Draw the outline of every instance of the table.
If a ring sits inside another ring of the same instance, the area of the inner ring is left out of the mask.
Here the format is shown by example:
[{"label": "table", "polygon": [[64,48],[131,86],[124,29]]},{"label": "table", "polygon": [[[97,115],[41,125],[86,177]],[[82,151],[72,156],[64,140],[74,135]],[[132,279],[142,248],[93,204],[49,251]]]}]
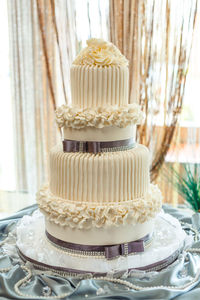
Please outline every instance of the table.
[{"label": "table", "polygon": [[[135,271],[127,278],[125,273],[120,279],[114,277],[94,279],[89,276],[85,279],[77,278],[62,277],[54,273],[46,273],[43,271],[35,270],[30,263],[25,264],[20,260],[15,246],[16,224],[24,215],[31,214],[37,207],[37,205],[32,205],[22,210],[8,218],[0,220],[0,238],[2,246],[0,249],[0,299],[67,299],[71,300],[88,299],[128,299],[132,300],[137,299],[172,299],[181,300],[188,299],[193,300],[200,299],[200,215],[196,214],[196,219],[192,219],[189,212],[183,209],[175,209],[168,205],[163,205],[164,211],[179,219],[182,223],[183,227],[190,236],[195,236],[196,240],[189,249],[186,249],[172,265],[161,271],[148,273],[143,271]],[[5,243],[5,238],[10,241]]]}]

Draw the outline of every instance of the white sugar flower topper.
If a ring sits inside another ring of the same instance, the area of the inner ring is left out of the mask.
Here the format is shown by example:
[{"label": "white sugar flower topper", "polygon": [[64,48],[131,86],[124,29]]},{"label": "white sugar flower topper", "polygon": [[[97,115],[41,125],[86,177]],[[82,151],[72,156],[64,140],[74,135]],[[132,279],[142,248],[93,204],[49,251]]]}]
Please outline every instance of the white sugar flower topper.
[{"label": "white sugar flower topper", "polygon": [[128,66],[128,60],[123,56],[119,50],[115,45],[110,42],[105,41],[101,39],[92,38],[87,41],[87,47],[82,50],[81,51],[76,58],[73,63],[75,65],[95,66],[99,67],[120,66]]}]

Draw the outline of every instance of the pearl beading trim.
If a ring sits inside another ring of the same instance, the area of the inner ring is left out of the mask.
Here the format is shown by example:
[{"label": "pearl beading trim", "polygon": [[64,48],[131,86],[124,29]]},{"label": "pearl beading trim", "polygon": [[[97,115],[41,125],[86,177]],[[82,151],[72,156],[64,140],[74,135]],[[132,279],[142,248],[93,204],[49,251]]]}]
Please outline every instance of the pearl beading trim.
[{"label": "pearl beading trim", "polygon": [[11,267],[7,267],[9,268],[4,268],[0,269],[0,273],[4,273],[8,272],[13,268]]},{"label": "pearl beading trim", "polygon": [[196,248],[190,248],[186,250],[186,252],[193,253],[200,253],[200,249]]},{"label": "pearl beading trim", "polygon": [[177,286],[166,286],[162,285],[158,286],[142,287],[133,284],[127,281],[120,279],[116,278],[100,277],[94,277],[95,280],[106,280],[114,283],[118,283],[126,286],[131,289],[138,290],[136,291],[148,290],[152,290],[160,288],[167,289],[177,290],[181,290],[186,288],[190,286],[190,285],[195,283],[198,279],[200,275],[200,269],[199,269],[194,278],[189,282],[181,286],[180,284],[177,288]]},{"label": "pearl beading trim", "polygon": [[[88,258],[92,257],[96,259],[102,259],[107,260],[105,256],[105,250],[104,252],[88,251],[82,251],[65,248],[56,244],[51,241],[45,236],[46,241],[55,249],[61,253],[64,253],[74,257],[84,258]],[[128,245],[126,242],[124,245],[125,254],[114,257],[114,259],[116,259],[120,257],[135,255],[136,253],[134,252],[129,254],[128,251]],[[145,249],[151,245],[153,240],[153,233],[152,236],[148,241],[144,242],[144,247]]]},{"label": "pearl beading trim", "polygon": [[115,152],[129,150],[135,147],[137,145],[135,144],[131,144],[133,145],[124,146],[107,148],[103,148],[102,147],[101,152]]},{"label": "pearl beading trim", "polygon": [[73,256],[73,257],[86,258],[92,257],[96,259],[102,259],[106,260],[105,257],[105,252],[101,252],[91,251],[92,252],[85,251],[81,251],[69,249],[63,247],[55,244],[52,242],[45,236],[46,241],[55,249],[61,253],[64,253]]},{"label": "pearl beading trim", "polygon": [[[200,270],[198,270],[195,277],[189,282],[183,285],[177,287],[175,286],[166,286],[162,285],[158,286],[142,287],[133,284],[127,281],[121,279],[115,278],[111,278],[103,276],[101,277],[92,277],[96,280],[104,280],[110,282],[121,284],[126,286],[130,289],[139,290],[137,291],[143,290],[163,288],[164,289],[180,290],[188,287],[192,284],[194,284],[198,281],[200,274]],[[59,299],[67,296],[71,293],[62,294],[58,296],[33,296],[26,294],[21,293],[19,289],[19,287],[23,284],[28,282],[32,275],[31,270],[29,269],[25,266],[21,266],[24,270],[28,272],[27,276],[16,283],[14,288],[16,293],[21,296],[26,298],[28,300],[28,298],[43,299]],[[39,269],[49,271],[53,274],[58,274],[61,276],[65,278],[69,276],[74,277],[79,277],[74,275],[75,274],[61,272],[54,270],[49,269],[42,266],[41,265]],[[190,248],[186,250],[186,252],[191,253],[200,253],[200,249],[198,248]],[[194,240],[197,240],[198,235],[199,235],[198,231],[191,226],[190,227],[190,228],[195,234]],[[11,271],[12,267],[8,267],[10,268],[6,268],[0,269],[0,273]],[[184,222],[179,222],[183,225],[187,224]],[[34,266],[38,268],[38,265],[32,264]],[[37,270],[33,270],[35,271],[33,272],[37,274]],[[187,226],[189,226],[188,223]],[[89,273],[88,276],[90,275]]]},{"label": "pearl beading trim", "polygon": [[69,292],[54,296],[34,296],[27,294],[22,293],[19,289],[22,284],[26,284],[30,280],[32,276],[32,272],[31,271],[28,267],[24,266],[21,266],[22,269],[27,272],[27,275],[16,283],[14,287],[15,293],[22,297],[25,297],[26,299],[30,298],[39,299],[60,299],[68,296],[72,293],[70,292]]},{"label": "pearl beading trim", "polygon": [[[158,286],[142,287],[131,283],[125,280],[117,278],[111,278],[103,276],[101,277],[93,277],[93,279],[98,280],[102,280],[106,281],[120,284],[124,285],[130,289],[132,289],[138,291],[159,289],[157,288],[165,289],[180,290],[184,289],[188,287],[192,284],[196,283],[200,275],[200,269],[199,269],[194,278],[189,282],[183,285],[177,287],[177,286],[170,285],[172,286],[166,286],[162,285]],[[16,283],[14,288],[16,293],[21,296],[27,298],[25,299],[32,298],[33,296],[26,294],[21,293],[19,289],[19,287],[23,284],[28,282],[32,275],[31,270],[26,267],[27,266],[22,266],[22,270],[23,268],[28,274],[22,279]],[[35,299],[60,299],[64,297],[67,297],[72,292],[68,293],[67,293],[55,296],[34,296]],[[65,274],[60,275],[64,277],[71,276],[72,274],[63,275]],[[194,248],[191,250],[197,250],[198,253],[200,253],[200,249],[194,249]],[[42,267],[41,269],[47,270],[47,268]],[[55,272],[55,274],[59,274],[59,272]],[[190,249],[188,249],[187,252],[190,252]]]},{"label": "pearl beading trim", "polygon": [[[113,147],[107,148],[101,148],[99,153],[106,152],[113,152],[124,151],[129,150],[137,146],[136,145],[134,142],[133,144],[126,146]],[[79,146],[79,152],[84,152],[83,149],[84,142],[80,141]]]}]

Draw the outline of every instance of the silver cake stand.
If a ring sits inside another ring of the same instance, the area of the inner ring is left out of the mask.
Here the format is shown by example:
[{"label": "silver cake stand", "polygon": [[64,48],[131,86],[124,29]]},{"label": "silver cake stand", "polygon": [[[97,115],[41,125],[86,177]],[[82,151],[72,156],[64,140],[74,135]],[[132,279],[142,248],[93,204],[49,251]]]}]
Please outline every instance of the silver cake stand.
[{"label": "silver cake stand", "polygon": [[17,245],[20,257],[25,261],[28,261],[32,263],[34,267],[46,271],[51,270],[65,276],[92,276],[105,276],[122,274],[125,272],[131,272],[132,270],[155,271],[159,271],[174,262],[184,247],[186,242],[187,236],[178,220],[168,214],[162,212],[156,217],[152,243],[141,253],[136,253],[126,256],[121,256],[115,259],[110,260],[96,257],[71,254],[67,253],[63,250],[56,247],[46,239],[45,230],[44,217],[37,209],[32,216],[25,215],[17,226]]}]

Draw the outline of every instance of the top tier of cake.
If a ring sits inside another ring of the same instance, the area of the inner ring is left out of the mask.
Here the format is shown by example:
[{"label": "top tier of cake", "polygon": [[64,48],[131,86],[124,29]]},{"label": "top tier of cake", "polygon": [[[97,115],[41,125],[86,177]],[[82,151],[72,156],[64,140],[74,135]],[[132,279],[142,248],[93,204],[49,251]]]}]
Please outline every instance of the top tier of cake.
[{"label": "top tier of cake", "polygon": [[108,141],[123,140],[135,137],[135,125],[140,124],[143,118],[143,115],[138,104],[128,104],[128,100],[129,90],[128,86],[129,82],[129,76],[128,61],[114,45],[101,39],[91,39],[87,41],[87,47],[80,52],[74,61],[71,68],[71,92],[72,98],[70,104],[63,105],[56,110],[56,120],[59,127],[63,129],[63,135],[64,139],[82,141]]},{"label": "top tier of cake", "polygon": [[71,84],[72,106],[84,108],[91,108],[111,106],[126,106],[128,103],[128,86],[129,78],[128,61],[112,43],[99,39],[91,39],[87,41],[87,47],[82,50],[73,62],[71,69]]}]

